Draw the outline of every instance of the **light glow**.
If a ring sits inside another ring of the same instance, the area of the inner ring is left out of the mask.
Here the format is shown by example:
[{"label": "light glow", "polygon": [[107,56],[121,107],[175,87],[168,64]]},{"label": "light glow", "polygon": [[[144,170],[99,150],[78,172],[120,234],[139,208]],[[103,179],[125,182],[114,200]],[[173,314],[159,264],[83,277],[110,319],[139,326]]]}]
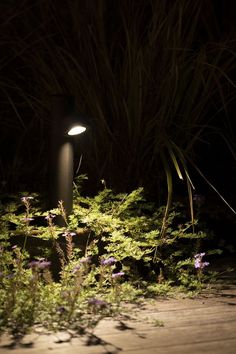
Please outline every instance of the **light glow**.
[{"label": "light glow", "polygon": [[70,135],[71,136],[80,134],[86,131],[86,127],[79,125],[77,125],[73,127],[68,131],[68,135]]}]

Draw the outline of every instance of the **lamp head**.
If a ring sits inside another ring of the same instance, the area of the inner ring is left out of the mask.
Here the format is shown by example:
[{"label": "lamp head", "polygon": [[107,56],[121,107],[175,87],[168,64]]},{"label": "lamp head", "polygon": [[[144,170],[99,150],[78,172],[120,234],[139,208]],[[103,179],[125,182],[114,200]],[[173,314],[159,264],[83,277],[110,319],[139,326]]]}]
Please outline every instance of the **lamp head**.
[{"label": "lamp head", "polygon": [[67,132],[68,135],[71,136],[78,135],[86,131],[87,128],[85,126],[78,124],[73,125],[75,126],[71,126]]},{"label": "lamp head", "polygon": [[74,114],[67,117],[66,118],[66,134],[70,136],[73,136],[78,135],[86,131],[88,127],[85,123],[84,120],[86,119],[80,115]]}]

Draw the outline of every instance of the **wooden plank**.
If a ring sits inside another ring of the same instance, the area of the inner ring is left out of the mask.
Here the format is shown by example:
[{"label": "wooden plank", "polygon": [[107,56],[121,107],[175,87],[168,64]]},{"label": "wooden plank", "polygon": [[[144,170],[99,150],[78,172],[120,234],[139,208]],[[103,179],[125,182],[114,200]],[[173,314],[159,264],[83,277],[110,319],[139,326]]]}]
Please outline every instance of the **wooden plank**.
[{"label": "wooden plank", "polygon": [[[189,345],[171,346],[163,348],[158,348],[156,347],[138,350],[129,350],[125,352],[131,354],[137,353],[140,354],[190,354],[188,353],[195,354],[235,354],[236,350],[236,339],[230,339],[226,341],[217,341],[211,342],[197,343]],[[73,354],[72,352],[67,354]]]},{"label": "wooden plank", "polygon": [[[34,334],[26,336],[22,342],[14,348],[14,354],[39,354],[40,351],[46,354],[53,353],[82,354],[115,353],[117,354],[122,351],[126,353],[149,354],[186,354],[190,352],[193,354],[199,353],[230,354],[236,354],[236,306],[233,305],[236,294],[234,288],[232,292],[226,292],[226,296],[209,297],[198,299],[180,299],[160,300],[147,302],[142,306],[127,305],[127,318],[131,316],[132,320],[121,318],[119,322],[112,319],[106,319],[100,322],[94,331],[94,335],[89,338],[86,336],[71,339],[67,333],[59,333],[56,335],[40,335]],[[0,343],[0,354],[9,354],[12,352],[11,341],[8,336],[2,336]],[[152,324],[157,320],[164,321],[164,327],[156,327]]]},{"label": "wooden plank", "polygon": [[[142,351],[156,348],[168,350],[169,347],[188,346],[205,346],[212,342],[222,342],[225,346],[228,341],[235,343],[236,337],[236,321],[232,321],[227,323],[206,325],[202,326],[201,323],[198,325],[187,327],[173,328],[156,328],[153,330],[138,330],[126,332],[121,332],[114,334],[107,332],[96,337],[90,342],[99,344],[89,346],[89,352],[86,344],[88,340],[88,337],[75,338],[70,342],[56,343],[56,340],[60,339],[60,337],[52,336],[39,336],[38,339],[34,338],[32,349],[27,349],[27,353],[33,354],[40,351],[47,352],[54,352],[63,349],[68,353],[73,352],[74,348],[82,353],[96,353],[104,347],[115,348],[119,348],[123,351],[135,351],[138,353],[142,348]],[[30,342],[25,342],[25,347],[20,346],[14,350],[15,354],[26,354],[26,348]],[[9,352],[10,350],[1,346],[0,352],[1,354]]]},{"label": "wooden plank", "polygon": [[[124,353],[131,354],[190,354],[235,354],[236,343],[236,339],[225,341],[218,341],[206,343],[198,343],[189,345],[173,346],[159,348],[154,346],[143,349],[137,349],[127,350],[123,351],[122,348],[116,348],[108,344],[96,346],[71,346],[63,347],[59,344],[58,347],[49,349],[45,351],[43,351],[34,348],[33,350],[29,349],[14,350],[14,353],[19,354],[26,354],[29,352],[33,354],[65,354],[106,354],[110,353],[115,354],[120,354]],[[10,352],[0,352],[2,354],[7,354]]]},{"label": "wooden plank", "polygon": [[154,330],[144,331],[146,330],[134,331],[131,333],[124,332],[121,334],[101,334],[100,338],[105,341],[110,342],[117,346],[122,343],[122,350],[130,350],[133,348],[137,349],[142,348],[149,347],[151,343],[155,343],[155,347],[160,347],[182,345],[203,342],[215,341],[221,338],[221,340],[236,339],[236,321],[230,321],[226,323],[201,325],[201,323],[195,325],[176,328],[157,328]]},{"label": "wooden plank", "polygon": [[120,322],[106,321],[101,321],[95,329],[95,333],[100,335],[108,330],[110,334],[117,333],[120,331],[133,331],[137,329],[150,331],[155,330],[161,325],[168,328],[183,327],[195,326],[195,325],[200,323],[202,325],[220,323],[232,321],[236,321],[236,313],[229,311],[224,313],[218,312],[211,314],[207,314],[207,313],[195,315],[194,313],[188,316],[183,315],[178,313],[174,315],[172,312],[163,314],[149,314],[142,319],[140,318],[136,320],[125,320]]}]

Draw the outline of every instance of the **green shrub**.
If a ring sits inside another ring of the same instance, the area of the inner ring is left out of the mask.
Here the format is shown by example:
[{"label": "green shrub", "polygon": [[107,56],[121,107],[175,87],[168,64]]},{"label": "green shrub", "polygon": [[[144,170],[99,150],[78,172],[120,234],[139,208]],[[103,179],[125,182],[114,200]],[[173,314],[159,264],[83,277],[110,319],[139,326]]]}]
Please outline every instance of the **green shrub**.
[{"label": "green shrub", "polygon": [[[0,307],[1,318],[0,323],[1,330],[9,330],[13,333],[24,333],[36,325],[42,325],[51,329],[71,327],[83,332],[88,326],[93,326],[104,316],[119,312],[121,303],[148,296],[165,295],[172,292],[175,286],[181,286],[181,289],[200,290],[206,280],[211,280],[204,269],[208,264],[202,260],[204,253],[200,253],[202,240],[208,235],[200,230],[196,231],[198,224],[197,219],[193,224],[188,220],[180,203],[171,208],[168,216],[165,220],[165,234],[161,233],[165,211],[165,207],[157,208],[155,204],[145,201],[143,189],[139,188],[129,194],[115,194],[106,188],[94,197],[83,197],[76,191],[73,215],[67,216],[61,201],[58,208],[45,212],[33,206],[37,197],[23,196],[20,202],[11,202],[1,210]],[[65,220],[65,227],[56,226],[54,216],[60,213]]]}]

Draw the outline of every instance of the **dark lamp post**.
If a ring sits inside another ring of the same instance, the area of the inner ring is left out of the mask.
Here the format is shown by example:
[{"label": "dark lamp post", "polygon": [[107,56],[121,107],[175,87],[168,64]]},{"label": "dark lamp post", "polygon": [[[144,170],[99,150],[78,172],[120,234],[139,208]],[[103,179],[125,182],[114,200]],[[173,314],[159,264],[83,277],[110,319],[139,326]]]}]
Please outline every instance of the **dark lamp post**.
[{"label": "dark lamp post", "polygon": [[[71,214],[73,206],[73,186],[74,164],[73,136],[80,134],[86,131],[87,128],[80,116],[76,115],[74,112],[74,100],[72,96],[56,95],[52,97],[52,120],[51,141],[50,172],[49,206],[51,208],[56,208],[59,201],[62,201],[67,215]],[[59,219],[58,223],[63,227],[63,221]]]}]

